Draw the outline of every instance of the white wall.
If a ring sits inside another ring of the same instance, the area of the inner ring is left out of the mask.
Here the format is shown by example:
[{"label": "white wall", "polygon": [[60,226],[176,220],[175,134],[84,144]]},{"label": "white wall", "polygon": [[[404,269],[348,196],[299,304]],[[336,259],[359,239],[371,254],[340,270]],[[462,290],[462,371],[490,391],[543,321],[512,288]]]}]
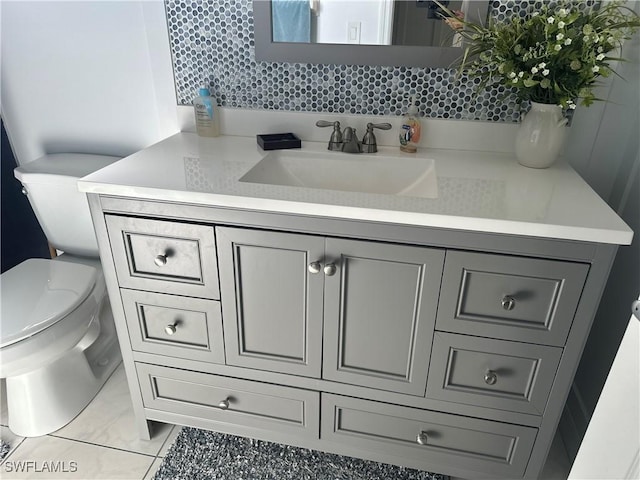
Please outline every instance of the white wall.
[{"label": "white wall", "polygon": [[147,146],[177,131],[176,105],[164,7],[162,1],[20,1],[2,0],[0,4],[1,28],[1,77],[0,106],[3,119],[18,162],[23,163],[33,160],[46,153],[75,152],[127,155]]}]

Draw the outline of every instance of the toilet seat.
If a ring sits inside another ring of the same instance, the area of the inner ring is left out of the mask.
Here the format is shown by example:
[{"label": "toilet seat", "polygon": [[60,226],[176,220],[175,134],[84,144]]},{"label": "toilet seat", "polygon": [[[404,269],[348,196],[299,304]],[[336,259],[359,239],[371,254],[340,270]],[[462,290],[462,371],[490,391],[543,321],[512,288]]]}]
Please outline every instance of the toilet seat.
[{"label": "toilet seat", "polygon": [[91,292],[97,281],[98,271],[89,265],[40,259],[30,259],[2,274],[0,282],[1,294],[1,308],[2,328],[0,332],[0,347],[6,347],[44,330],[57,322],[81,304]]}]

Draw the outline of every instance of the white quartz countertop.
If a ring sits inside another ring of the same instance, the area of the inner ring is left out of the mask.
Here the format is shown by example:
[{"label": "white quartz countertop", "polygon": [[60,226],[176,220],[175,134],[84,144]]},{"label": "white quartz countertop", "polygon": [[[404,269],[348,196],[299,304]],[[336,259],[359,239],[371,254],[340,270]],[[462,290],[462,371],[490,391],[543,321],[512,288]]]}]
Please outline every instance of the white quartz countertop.
[{"label": "white quartz countertop", "polygon": [[[169,201],[229,208],[234,208],[461,230],[625,245],[631,243],[633,232],[569,165],[561,161],[549,169],[537,170],[520,166],[511,154],[503,153],[421,149],[416,155],[401,153],[398,148],[380,147],[377,154],[348,155],[361,163],[364,170],[371,156],[391,157],[399,169],[416,156],[434,159],[437,178],[437,198],[432,198],[351,192],[244,182],[238,180],[269,153],[262,150],[252,137],[224,136],[216,138],[202,138],[192,133],[179,133],[79,180],[80,191],[130,198]],[[302,151],[338,158],[346,154],[327,151],[325,143],[303,142]]]}]

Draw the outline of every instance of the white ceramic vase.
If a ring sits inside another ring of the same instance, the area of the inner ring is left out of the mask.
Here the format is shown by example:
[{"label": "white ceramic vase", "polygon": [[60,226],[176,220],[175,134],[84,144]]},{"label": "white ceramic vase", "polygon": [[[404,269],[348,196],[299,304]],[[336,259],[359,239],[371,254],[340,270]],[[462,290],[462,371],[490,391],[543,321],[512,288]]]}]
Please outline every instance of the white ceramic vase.
[{"label": "white ceramic vase", "polygon": [[536,168],[547,168],[555,162],[562,148],[566,132],[567,119],[563,118],[561,106],[531,102],[531,109],[523,118],[516,136],[516,155],[519,163],[527,167]]}]

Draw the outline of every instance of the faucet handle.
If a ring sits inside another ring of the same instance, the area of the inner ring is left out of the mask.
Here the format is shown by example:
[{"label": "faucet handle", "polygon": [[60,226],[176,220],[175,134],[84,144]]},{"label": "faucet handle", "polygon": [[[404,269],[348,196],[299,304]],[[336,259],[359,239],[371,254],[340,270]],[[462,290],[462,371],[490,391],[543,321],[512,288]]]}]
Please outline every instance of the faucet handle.
[{"label": "faucet handle", "polygon": [[338,127],[340,126],[340,122],[338,121],[331,122],[329,121],[323,120],[319,120],[316,122],[316,126],[321,127],[327,127],[331,126]]},{"label": "faucet handle", "polygon": [[381,123],[377,124],[369,123],[367,125],[367,131],[369,131],[375,128],[383,130],[390,130],[393,126],[389,123],[384,122],[386,123]]},{"label": "faucet handle", "polygon": [[333,126],[334,128],[329,141],[328,148],[330,150],[341,150],[343,142],[343,137],[342,133],[340,129],[340,122],[336,121],[332,122],[323,120],[319,120],[316,122],[316,126],[321,127],[326,127]]},{"label": "faucet handle", "polygon": [[392,128],[392,125],[389,123],[382,123],[378,124],[368,123],[367,126],[367,131],[364,136],[362,142],[362,146],[363,152],[368,153],[373,153],[377,152],[377,144],[373,129],[376,128],[383,130],[388,130]]}]

